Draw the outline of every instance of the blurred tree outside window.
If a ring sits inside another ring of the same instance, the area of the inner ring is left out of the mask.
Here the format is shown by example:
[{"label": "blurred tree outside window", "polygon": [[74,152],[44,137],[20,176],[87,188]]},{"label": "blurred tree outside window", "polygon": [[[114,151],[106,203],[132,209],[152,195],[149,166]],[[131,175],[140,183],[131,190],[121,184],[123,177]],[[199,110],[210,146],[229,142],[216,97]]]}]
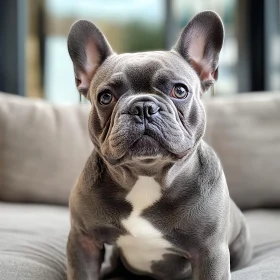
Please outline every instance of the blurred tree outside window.
[{"label": "blurred tree outside window", "polygon": [[78,98],[78,94],[74,84],[73,69],[66,46],[67,36],[71,25],[78,19],[86,19],[95,23],[105,35],[113,48],[117,53],[164,49],[164,32],[163,28],[164,20],[164,10],[163,1],[159,0],[124,0],[99,0],[91,1],[85,0],[81,1],[69,0],[47,0],[46,3],[47,24],[45,70],[45,98],[54,102],[70,102],[68,103],[77,102]]},{"label": "blurred tree outside window", "polygon": [[[28,69],[28,82],[29,88],[38,88],[37,93],[53,103],[79,103],[79,98],[74,81],[73,67],[67,51],[67,35],[72,24],[79,19],[86,19],[95,23],[105,35],[113,48],[117,53],[167,49],[174,45],[184,27],[194,15],[202,11],[209,10],[216,11],[221,17],[225,26],[225,37],[224,46],[220,55],[219,79],[215,86],[215,94],[219,96],[229,96],[238,92],[239,88],[238,63],[240,59],[240,52],[237,27],[244,28],[238,20],[238,3],[243,0],[199,0],[195,1],[185,0],[61,0],[42,0],[34,22],[34,1],[38,4],[36,0],[28,0],[29,6],[33,6],[30,13],[33,19],[30,18],[28,52],[29,62]],[[271,28],[267,29],[267,37],[268,47],[266,57],[271,62],[267,64],[267,72],[271,73],[268,78],[269,82],[268,89],[275,90],[280,89],[280,46],[279,15],[272,9],[275,21],[271,22]],[[42,56],[37,58],[38,48]],[[40,92],[38,84],[43,85]],[[276,0],[279,8],[280,0]],[[40,28],[35,24],[40,22]],[[42,31],[36,33],[37,28]]]}]

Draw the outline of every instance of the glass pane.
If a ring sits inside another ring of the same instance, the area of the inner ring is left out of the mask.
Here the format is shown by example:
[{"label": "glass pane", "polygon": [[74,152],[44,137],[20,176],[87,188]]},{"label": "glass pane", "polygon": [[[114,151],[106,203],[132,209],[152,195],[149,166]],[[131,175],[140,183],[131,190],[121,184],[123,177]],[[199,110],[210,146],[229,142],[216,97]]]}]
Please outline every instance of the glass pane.
[{"label": "glass pane", "polygon": [[266,86],[268,90],[274,90],[272,91],[280,90],[280,0],[272,0],[270,1],[266,1],[265,11],[266,21],[266,35],[265,33],[266,39],[266,76],[267,84]]},{"label": "glass pane", "polygon": [[[247,33],[249,21],[240,22],[238,10],[243,1],[231,0],[140,0],[46,0],[42,1],[28,0],[28,20],[29,24],[27,40],[26,66],[27,74],[27,90],[28,96],[43,97],[55,103],[79,103],[79,96],[74,83],[73,67],[67,51],[67,36],[71,25],[78,19],[87,19],[95,23],[107,37],[114,50],[119,53],[161,49],[174,45],[182,29],[195,14],[207,10],[214,10],[222,17],[225,27],[225,41],[220,57],[219,79],[215,86],[215,95],[229,96],[238,92],[238,87],[244,91],[250,90],[252,81],[249,74],[251,68],[250,49],[243,53],[241,46],[244,41],[239,38],[240,47],[238,47],[237,35],[244,31],[249,41],[244,45],[250,48],[250,37]],[[280,0],[265,1],[264,15],[265,19],[265,90],[280,91]],[[243,72],[237,70],[240,62],[244,62]],[[241,80],[245,81],[244,90],[240,86]],[[209,92],[206,96],[210,96]]]},{"label": "glass pane", "polygon": [[74,76],[72,63],[69,57],[67,49],[67,37],[71,24],[79,19],[86,19],[92,21],[101,29],[116,52],[131,52],[160,49],[164,49],[164,1],[160,0],[144,0],[140,1],[136,0],[97,0],[93,1],[85,0],[80,1],[72,0],[46,0],[47,17],[46,57],[45,80],[45,98],[56,103],[69,103],[78,102],[79,97],[74,82]]}]

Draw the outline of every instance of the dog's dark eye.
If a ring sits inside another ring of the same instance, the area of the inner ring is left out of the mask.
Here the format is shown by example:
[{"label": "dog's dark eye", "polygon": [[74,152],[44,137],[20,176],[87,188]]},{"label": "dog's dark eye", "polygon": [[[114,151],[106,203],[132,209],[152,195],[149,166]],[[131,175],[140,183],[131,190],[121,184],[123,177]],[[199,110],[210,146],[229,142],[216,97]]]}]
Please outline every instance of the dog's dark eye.
[{"label": "dog's dark eye", "polygon": [[113,99],[113,95],[108,91],[104,91],[106,92],[101,93],[99,97],[99,103],[102,105],[107,105],[111,103]]},{"label": "dog's dark eye", "polygon": [[188,89],[185,86],[181,85],[175,85],[172,90],[171,93],[171,97],[179,99],[183,99],[187,97],[188,93]]}]

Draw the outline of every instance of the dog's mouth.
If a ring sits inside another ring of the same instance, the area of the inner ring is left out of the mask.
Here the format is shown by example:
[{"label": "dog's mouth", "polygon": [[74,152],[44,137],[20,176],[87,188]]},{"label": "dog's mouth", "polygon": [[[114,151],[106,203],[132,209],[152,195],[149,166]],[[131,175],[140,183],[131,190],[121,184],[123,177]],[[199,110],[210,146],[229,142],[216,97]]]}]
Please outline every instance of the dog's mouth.
[{"label": "dog's mouth", "polygon": [[178,154],[176,154],[170,151],[157,139],[145,132],[143,135],[138,138],[128,150],[127,152],[122,159],[128,159],[140,161],[146,164],[153,163],[158,160],[165,158],[169,158],[171,160],[177,160],[182,158],[188,154],[190,150],[190,149],[182,153]]},{"label": "dog's mouth", "polygon": [[141,136],[134,142],[123,156],[119,158],[106,157],[109,162],[113,165],[120,164],[123,162],[132,161],[136,161],[142,164],[149,166],[149,164],[153,164],[159,160],[166,159],[170,161],[174,162],[187,156],[192,152],[193,146],[181,153],[174,153],[165,148],[159,141],[150,135],[145,133]]},{"label": "dog's mouth", "polygon": [[135,141],[128,151],[132,157],[137,157],[145,159],[149,159],[156,158],[160,157],[169,153],[161,144],[158,140],[151,136],[146,133],[145,133]]}]

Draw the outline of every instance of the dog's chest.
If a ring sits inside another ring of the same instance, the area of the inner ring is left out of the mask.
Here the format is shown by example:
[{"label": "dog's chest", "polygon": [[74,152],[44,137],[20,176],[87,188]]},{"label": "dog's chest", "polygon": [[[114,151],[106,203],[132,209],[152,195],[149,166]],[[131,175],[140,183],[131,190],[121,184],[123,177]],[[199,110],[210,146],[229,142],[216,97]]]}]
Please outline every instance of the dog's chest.
[{"label": "dog's chest", "polygon": [[151,272],[151,262],[162,260],[163,254],[167,253],[169,248],[173,247],[168,241],[164,239],[160,231],[153,226],[148,220],[144,219],[141,215],[144,210],[152,205],[161,198],[161,189],[159,184],[151,177],[139,177],[139,179],[126,197],[126,200],[131,203],[133,209],[129,217],[121,221],[123,225],[129,234],[119,237],[116,244],[121,248],[124,258],[129,265],[135,269],[142,271]]}]

